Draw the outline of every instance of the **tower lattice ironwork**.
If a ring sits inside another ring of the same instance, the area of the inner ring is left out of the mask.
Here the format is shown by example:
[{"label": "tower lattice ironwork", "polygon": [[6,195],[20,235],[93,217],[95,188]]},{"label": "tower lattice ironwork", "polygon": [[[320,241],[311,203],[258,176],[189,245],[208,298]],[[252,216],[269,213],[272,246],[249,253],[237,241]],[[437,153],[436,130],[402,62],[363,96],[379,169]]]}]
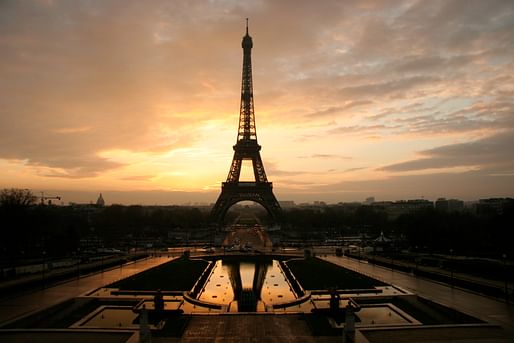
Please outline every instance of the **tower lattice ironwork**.
[{"label": "tower lattice ironwork", "polygon": [[[214,221],[222,223],[227,210],[236,203],[247,200],[256,202],[262,205],[268,212],[275,222],[279,222],[281,215],[281,209],[279,204],[272,191],[272,183],[268,182],[260,154],[261,147],[257,141],[254,106],[252,76],[251,51],[253,44],[252,39],[248,32],[248,20],[247,18],[246,29],[246,35],[242,38],[243,58],[241,97],[238,134],[236,143],[233,147],[234,151],[234,155],[230,169],[226,181],[222,183],[222,190],[212,210],[211,215]],[[250,182],[240,180],[241,169],[243,160],[251,160],[252,163],[255,180]]]}]

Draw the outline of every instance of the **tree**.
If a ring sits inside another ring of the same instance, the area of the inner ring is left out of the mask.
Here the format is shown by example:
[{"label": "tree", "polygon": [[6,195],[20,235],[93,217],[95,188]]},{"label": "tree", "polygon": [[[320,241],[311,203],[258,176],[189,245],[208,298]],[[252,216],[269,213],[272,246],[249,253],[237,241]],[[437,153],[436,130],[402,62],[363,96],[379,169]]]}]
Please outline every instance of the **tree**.
[{"label": "tree", "polygon": [[30,230],[33,226],[31,221],[30,210],[30,205],[35,204],[36,198],[28,189],[21,189],[14,188],[10,189],[3,189],[0,193],[0,234],[2,238],[0,241],[0,255],[14,255],[24,251],[27,241],[33,236]]},{"label": "tree", "polygon": [[0,205],[3,207],[26,207],[32,205],[36,202],[36,198],[29,189],[24,189],[12,188],[10,189],[3,189],[0,193]]}]

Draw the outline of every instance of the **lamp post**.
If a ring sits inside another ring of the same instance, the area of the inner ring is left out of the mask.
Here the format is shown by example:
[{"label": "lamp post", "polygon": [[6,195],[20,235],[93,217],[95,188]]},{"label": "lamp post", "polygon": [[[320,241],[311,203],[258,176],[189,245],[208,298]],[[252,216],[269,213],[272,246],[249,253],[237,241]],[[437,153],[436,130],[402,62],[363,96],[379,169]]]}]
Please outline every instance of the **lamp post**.
[{"label": "lamp post", "polygon": [[81,260],[80,253],[80,248],[77,248],[77,279],[81,278],[80,277],[80,264]]},{"label": "lamp post", "polygon": [[45,276],[46,258],[46,251],[42,251],[43,258],[42,269],[42,288],[45,289]]},{"label": "lamp post", "polygon": [[505,299],[507,303],[509,301],[508,284],[508,273],[506,260],[507,256],[504,252],[502,255],[504,268],[505,286],[504,284],[505,291],[504,289],[505,295]]},{"label": "lamp post", "polygon": [[394,242],[391,246],[391,272],[394,272],[394,261],[395,247]]},{"label": "lamp post", "polygon": [[415,246],[416,251],[415,262],[415,274],[417,277],[418,273],[418,267],[419,261],[418,250],[418,246]]},{"label": "lamp post", "polygon": [[451,281],[451,286],[453,289],[454,284],[453,279],[453,249],[450,249],[450,265]]}]

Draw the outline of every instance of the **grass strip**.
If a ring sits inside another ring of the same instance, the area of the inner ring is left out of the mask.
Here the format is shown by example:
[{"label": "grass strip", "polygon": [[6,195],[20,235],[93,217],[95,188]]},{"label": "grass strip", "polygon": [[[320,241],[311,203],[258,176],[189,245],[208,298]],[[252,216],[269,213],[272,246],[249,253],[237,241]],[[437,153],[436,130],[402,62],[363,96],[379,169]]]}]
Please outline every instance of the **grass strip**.
[{"label": "grass strip", "polygon": [[197,260],[192,260],[182,257],[132,276],[114,283],[109,286],[111,288],[118,288],[121,290],[149,290],[176,291],[187,291],[191,289],[207,265],[207,261]]},{"label": "grass strip", "polygon": [[368,289],[377,286],[388,286],[385,283],[331,263],[315,258],[310,258],[302,260],[293,260],[286,262],[290,269],[305,290],[320,290],[333,288],[340,289]]}]

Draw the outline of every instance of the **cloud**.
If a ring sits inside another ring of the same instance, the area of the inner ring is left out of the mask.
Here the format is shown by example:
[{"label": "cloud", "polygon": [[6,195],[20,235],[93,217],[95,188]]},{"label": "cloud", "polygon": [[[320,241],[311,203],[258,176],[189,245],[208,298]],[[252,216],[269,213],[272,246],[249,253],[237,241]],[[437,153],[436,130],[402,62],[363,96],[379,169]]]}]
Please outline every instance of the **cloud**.
[{"label": "cloud", "polygon": [[134,175],[130,176],[122,177],[121,180],[130,181],[146,181],[151,179],[155,177],[155,175]]},{"label": "cloud", "polygon": [[309,158],[307,159],[340,159],[347,160],[352,159],[352,157],[334,154],[311,154],[313,155],[305,156],[299,156],[299,158],[305,159]]},{"label": "cloud", "polygon": [[377,201],[390,200],[414,199],[425,198],[433,201],[440,197],[455,198],[467,200],[475,200],[479,198],[498,197],[512,197],[514,190],[514,175],[510,174],[499,176],[491,175],[489,170],[481,170],[458,173],[450,173],[446,172],[418,175],[396,175],[385,178],[358,180],[352,180],[322,185],[313,185],[302,189],[306,199],[313,200],[322,200],[334,203],[342,201],[353,201],[358,200],[362,201],[369,196],[374,196]]},{"label": "cloud", "polygon": [[292,170],[288,170],[280,169],[277,165],[276,163],[269,161],[267,162],[266,163],[266,170],[268,175],[272,175],[273,177],[290,176],[298,176],[303,175],[307,173],[306,171]]},{"label": "cloud", "polygon": [[396,60],[383,69],[389,69],[397,74],[410,75],[435,74],[435,73],[439,74],[444,73],[454,75],[459,71],[468,67],[471,63],[479,60],[481,54],[477,54],[473,55],[460,55],[445,57],[438,55],[417,55],[409,56]]},{"label": "cloud", "polygon": [[371,97],[371,98],[391,96],[392,97],[405,97],[407,92],[422,85],[438,82],[438,78],[432,77],[414,76],[411,77],[393,80],[385,82],[368,84],[357,86],[353,86],[345,87],[339,90],[339,94],[344,98],[366,98]]},{"label": "cloud", "polygon": [[54,132],[64,134],[76,134],[78,133],[90,131],[92,128],[91,126],[81,126],[79,127],[68,127],[58,128],[54,130]]},{"label": "cloud", "polygon": [[[228,67],[216,54],[223,50],[213,49],[209,59],[210,63],[190,56],[201,56],[204,45],[189,47],[188,58],[178,54],[191,39],[215,42],[197,37],[204,34],[194,30],[185,35],[180,32],[188,27],[178,23],[188,20],[173,12],[176,4],[168,6],[163,2],[146,7],[137,2],[127,2],[121,8],[114,3],[54,2],[50,4],[2,2],[0,13],[0,43],[4,52],[0,58],[1,91],[5,94],[0,103],[0,158],[26,160],[30,165],[60,169],[64,172],[47,174],[54,176],[90,176],[119,166],[96,156],[103,150],[122,149],[137,151],[162,151],[163,147],[175,148],[189,145],[199,138],[195,125],[209,117],[204,115],[184,121],[163,118],[160,113],[200,111],[202,107],[210,107],[211,113],[217,107],[195,100],[195,107],[191,107],[189,97],[197,92],[206,75],[199,66],[212,72],[224,68],[237,74],[237,69]],[[155,44],[152,37],[155,32],[177,37],[165,44]],[[168,33],[160,25],[169,16],[174,17]],[[160,130],[164,127],[172,127],[164,136]],[[211,68],[216,62],[223,68]],[[179,13],[191,9],[183,7]]]},{"label": "cloud", "polygon": [[[372,170],[377,168],[376,152],[369,152],[371,137],[403,141],[402,156],[413,156],[416,150],[423,149],[418,158],[398,163],[398,149],[381,146],[381,174],[398,173],[396,169],[425,170],[432,165],[491,166],[483,152],[478,158],[469,153],[465,159],[438,149],[450,142],[481,142],[480,137],[499,137],[500,132],[514,130],[514,19],[514,3],[510,1],[427,1],[331,0],[321,3],[309,1],[213,1],[175,2],[157,0],[149,3],[137,1],[109,2],[71,1],[0,1],[0,164],[7,159],[17,161],[17,168],[40,182],[42,175],[49,179],[94,178],[115,174],[119,180],[145,182],[137,177],[159,173],[154,170],[144,170],[142,165],[187,169],[202,164],[217,168],[218,158],[222,154],[221,132],[237,120],[241,77],[241,37],[244,32],[244,18],[250,17],[250,32],[254,40],[252,55],[257,127],[261,138],[265,131],[279,147],[266,146],[270,159],[280,162],[280,168],[267,170],[272,175],[294,176],[315,184],[317,179],[334,177],[326,170],[344,170],[336,150],[325,149],[350,143],[345,135],[350,137],[355,159]],[[190,157],[187,164],[174,151],[184,148],[204,149],[210,153],[200,161]],[[309,165],[309,172],[295,172],[298,156],[315,159],[320,163]],[[197,181],[196,187],[214,183],[215,172],[210,180]],[[131,158],[123,159],[107,152],[123,151]],[[490,160],[509,160],[504,153]],[[496,143],[511,146],[508,139]],[[498,173],[509,172],[498,165]]]},{"label": "cloud", "polygon": [[368,105],[374,103],[370,100],[359,100],[357,101],[349,101],[342,106],[335,107],[331,107],[323,110],[313,112],[306,115],[306,117],[314,117],[319,118],[319,117],[336,115],[344,112],[350,109],[357,107]]},{"label": "cloud", "polygon": [[330,135],[347,135],[351,134],[370,135],[377,135],[381,132],[385,132],[390,131],[401,128],[401,126],[397,125],[385,125],[379,124],[377,125],[362,125],[344,126],[340,126],[333,129],[328,130],[326,133]]},{"label": "cloud", "polygon": [[422,158],[407,161],[393,164],[380,168],[380,170],[394,172],[399,172],[420,170],[469,166],[476,166],[481,168],[492,167],[514,166],[514,159],[512,153],[514,150],[514,131],[504,133],[470,142],[447,145],[419,152]]},{"label": "cloud", "polygon": [[352,172],[366,169],[368,167],[357,167],[353,168],[349,168],[344,170],[343,173],[350,173]]}]

